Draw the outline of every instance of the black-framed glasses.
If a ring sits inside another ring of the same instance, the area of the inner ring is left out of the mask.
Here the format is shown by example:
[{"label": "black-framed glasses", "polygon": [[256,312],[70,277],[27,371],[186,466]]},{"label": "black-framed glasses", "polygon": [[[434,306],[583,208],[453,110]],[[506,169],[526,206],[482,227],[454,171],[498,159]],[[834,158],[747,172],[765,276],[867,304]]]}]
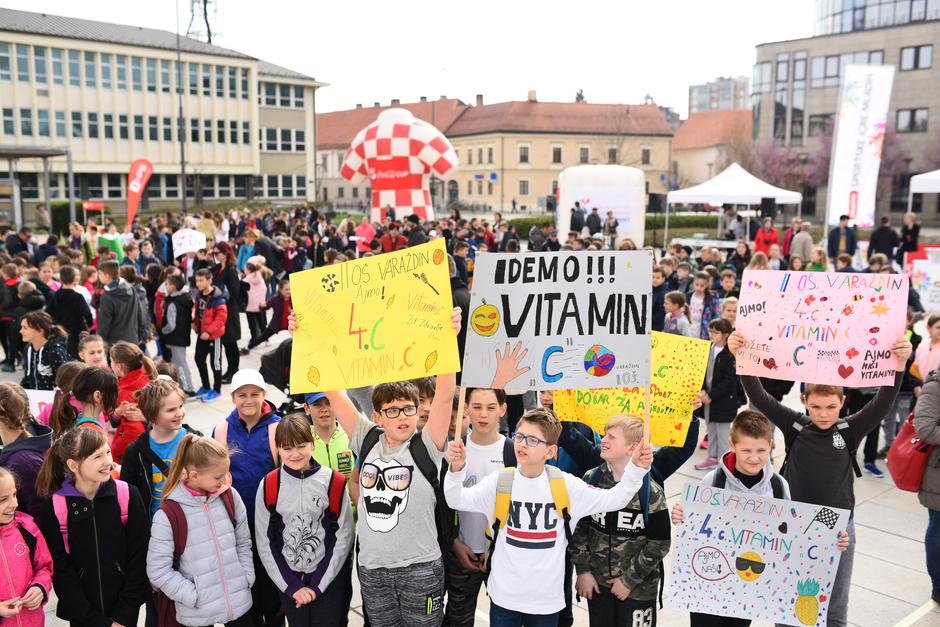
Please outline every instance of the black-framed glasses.
[{"label": "black-framed glasses", "polygon": [[549,445],[549,443],[534,436],[528,436],[518,432],[515,432],[510,435],[512,440],[517,443],[521,443],[525,442],[527,446],[534,448],[541,444]]},{"label": "black-framed glasses", "polygon": [[404,415],[409,417],[417,415],[419,408],[413,405],[400,408],[388,408],[380,411],[385,414],[385,416],[392,419],[396,418],[403,413]]},{"label": "black-framed glasses", "polygon": [[371,463],[367,463],[362,466],[360,473],[360,484],[362,488],[369,489],[376,485],[380,477],[389,489],[395,491],[403,491],[409,487],[411,480],[413,467],[400,465],[381,469]]}]

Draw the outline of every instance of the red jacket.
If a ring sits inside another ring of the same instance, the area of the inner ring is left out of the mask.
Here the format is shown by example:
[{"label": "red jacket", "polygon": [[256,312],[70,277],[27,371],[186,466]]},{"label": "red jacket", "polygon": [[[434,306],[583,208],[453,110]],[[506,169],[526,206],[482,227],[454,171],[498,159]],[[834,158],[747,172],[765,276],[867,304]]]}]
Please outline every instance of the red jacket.
[{"label": "red jacket", "polygon": [[775,244],[779,245],[780,243],[779,234],[775,228],[771,228],[769,232],[761,228],[755,235],[754,239],[755,245],[755,252],[762,252],[769,257],[769,251],[771,246]]},{"label": "red jacket", "polygon": [[390,236],[387,234],[380,238],[383,253],[388,253],[403,249],[407,247],[408,241],[404,236],[400,235],[394,243]]},{"label": "red jacket", "polygon": [[[123,416],[111,442],[112,455],[116,463],[121,464],[124,452],[129,444],[137,439],[140,434],[145,430],[146,424],[142,422],[130,421]],[[118,405],[124,401],[136,404],[137,400],[133,398],[133,394],[152,381],[142,366],[119,378],[119,386]]]},{"label": "red jacket", "polygon": [[228,292],[225,286],[215,285],[208,296],[199,291],[195,305],[195,309],[193,317],[193,328],[199,337],[203,332],[207,332],[212,340],[221,338],[224,333],[228,314],[227,308]]}]

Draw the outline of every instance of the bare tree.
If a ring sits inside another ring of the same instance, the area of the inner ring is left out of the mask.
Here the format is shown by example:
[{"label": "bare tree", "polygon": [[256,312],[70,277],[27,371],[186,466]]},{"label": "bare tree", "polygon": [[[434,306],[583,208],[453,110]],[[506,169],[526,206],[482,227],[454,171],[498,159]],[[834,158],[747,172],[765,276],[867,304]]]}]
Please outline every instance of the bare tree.
[{"label": "bare tree", "polygon": [[722,171],[733,163],[737,163],[748,172],[755,176],[760,176],[760,168],[756,142],[752,138],[749,127],[738,125],[733,128],[731,133],[719,150],[718,165],[717,172]]},{"label": "bare tree", "polygon": [[578,90],[575,97],[575,102],[578,103],[585,103],[587,102],[583,92],[583,89],[578,89]]},{"label": "bare tree", "polygon": [[600,156],[600,163],[637,167],[641,162],[641,154],[636,137],[636,123],[631,114],[631,105],[616,104],[606,106],[603,113],[598,116],[602,119],[599,127],[606,131],[594,134],[592,138],[592,153]]}]

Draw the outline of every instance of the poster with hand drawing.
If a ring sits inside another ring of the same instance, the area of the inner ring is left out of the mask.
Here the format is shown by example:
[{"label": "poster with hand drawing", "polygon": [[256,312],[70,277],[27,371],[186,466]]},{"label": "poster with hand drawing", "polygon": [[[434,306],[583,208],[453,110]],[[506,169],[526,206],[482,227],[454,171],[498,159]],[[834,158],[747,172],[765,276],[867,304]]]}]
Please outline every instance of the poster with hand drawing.
[{"label": "poster with hand drawing", "polygon": [[668,592],[670,608],[679,610],[791,625],[825,626],[831,591],[842,554],[837,545],[840,532],[844,532],[849,518],[847,510],[759,496],[686,482],[682,492],[683,522],[675,527]]},{"label": "poster with hand drawing", "polygon": [[651,296],[652,251],[566,252],[514,255],[487,253],[476,256],[462,384],[472,387],[507,388],[521,390],[548,390],[648,385],[650,380],[652,303]]}]

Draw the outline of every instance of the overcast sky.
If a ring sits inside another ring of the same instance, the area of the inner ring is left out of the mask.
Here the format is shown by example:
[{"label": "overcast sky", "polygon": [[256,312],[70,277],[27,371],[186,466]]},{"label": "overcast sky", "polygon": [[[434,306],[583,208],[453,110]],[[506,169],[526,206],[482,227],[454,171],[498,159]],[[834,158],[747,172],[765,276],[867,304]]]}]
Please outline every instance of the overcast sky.
[{"label": "overcast sky", "polygon": [[[480,93],[486,103],[525,99],[528,89],[536,89],[539,101],[572,101],[577,90],[582,88],[589,103],[640,103],[648,92],[659,105],[672,106],[685,118],[688,107],[688,87],[724,76],[750,76],[757,44],[812,36],[813,0],[770,1],[766,0],[580,0],[568,1],[479,0],[464,3],[417,0],[382,0],[291,2],[285,0],[218,0],[210,19],[216,32],[212,42],[293,69],[331,85],[317,92],[317,111],[325,112],[399,99],[405,103],[444,95],[472,103]],[[5,7],[101,21],[175,31],[176,17],[173,0],[154,0],[144,4],[119,0],[0,0]],[[190,18],[190,0],[179,0],[180,30],[185,34]]]}]

